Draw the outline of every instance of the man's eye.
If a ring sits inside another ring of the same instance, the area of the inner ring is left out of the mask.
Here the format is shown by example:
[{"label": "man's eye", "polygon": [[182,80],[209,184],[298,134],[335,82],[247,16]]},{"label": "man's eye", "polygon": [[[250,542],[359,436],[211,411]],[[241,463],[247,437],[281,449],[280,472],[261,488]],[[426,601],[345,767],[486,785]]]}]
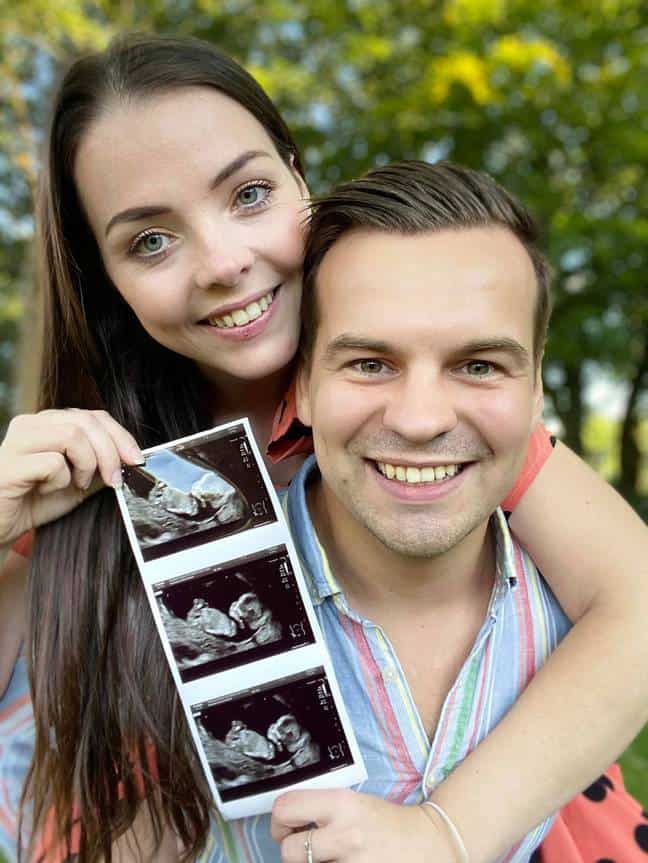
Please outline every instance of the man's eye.
[{"label": "man's eye", "polygon": [[378,374],[384,370],[385,365],[382,361],[370,359],[361,360],[354,363],[354,368],[366,375],[374,375]]},{"label": "man's eye", "polygon": [[495,370],[493,364],[485,361],[475,360],[467,362],[464,367],[469,375],[476,377],[486,377]]},{"label": "man's eye", "polygon": [[270,195],[272,190],[267,184],[259,183],[254,183],[243,188],[239,191],[236,197],[237,203],[242,209],[254,209],[266,203]]},{"label": "man's eye", "polygon": [[150,232],[152,233],[139,235],[132,244],[129,250],[130,253],[142,257],[153,257],[166,251],[169,247],[172,241],[171,237],[165,234],[158,232]]}]

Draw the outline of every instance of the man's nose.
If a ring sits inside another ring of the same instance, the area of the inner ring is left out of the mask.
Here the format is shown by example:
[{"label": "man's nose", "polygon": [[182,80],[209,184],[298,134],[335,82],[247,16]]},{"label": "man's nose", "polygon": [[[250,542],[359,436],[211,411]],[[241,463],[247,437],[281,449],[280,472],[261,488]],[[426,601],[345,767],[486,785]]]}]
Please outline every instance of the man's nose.
[{"label": "man's nose", "polygon": [[439,375],[428,374],[408,375],[402,378],[389,394],[383,415],[383,423],[385,427],[407,440],[418,443],[429,441],[453,429],[458,421],[453,399],[451,383],[443,380]]},{"label": "man's nose", "polygon": [[201,240],[198,248],[194,279],[197,286],[203,289],[220,286],[227,288],[236,288],[244,275],[252,267],[254,256],[250,248],[231,234],[219,234],[214,231]]}]

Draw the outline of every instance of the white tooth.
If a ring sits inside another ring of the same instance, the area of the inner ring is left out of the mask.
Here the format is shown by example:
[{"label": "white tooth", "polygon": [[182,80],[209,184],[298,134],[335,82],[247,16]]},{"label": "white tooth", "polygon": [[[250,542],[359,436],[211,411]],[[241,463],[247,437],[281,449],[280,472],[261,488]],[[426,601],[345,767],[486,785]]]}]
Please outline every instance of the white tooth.
[{"label": "white tooth", "polygon": [[396,478],[401,481],[405,481],[406,479],[406,471],[404,467],[402,466],[396,466],[395,470],[396,474]]},{"label": "white tooth", "polygon": [[245,309],[245,311],[251,321],[259,317],[262,313],[262,309],[258,302],[255,301],[249,304]]},{"label": "white tooth", "polygon": [[457,466],[455,465],[448,465],[450,466],[446,466],[446,475],[449,477],[453,477],[457,472]]},{"label": "white tooth", "polygon": [[224,328],[226,325],[222,318],[218,318],[214,320],[216,327],[220,328]]},{"label": "white tooth", "polygon": [[424,482],[435,482],[435,472],[434,468],[427,467],[421,469],[421,480]]},{"label": "white tooth", "polygon": [[445,467],[441,466],[434,468],[435,475],[435,479],[438,481],[446,478],[446,472]]},{"label": "white tooth", "polygon": [[224,322],[227,327],[231,327],[235,324],[234,323],[232,316],[228,314],[227,313],[224,317]]},{"label": "white tooth", "polygon": [[396,474],[396,470],[393,465],[390,464],[386,464],[385,466],[387,478],[392,479],[394,478]]},{"label": "white tooth", "polygon": [[268,308],[268,301],[266,297],[264,296],[259,300],[259,304],[263,312],[264,311]]},{"label": "white tooth", "polygon": [[270,291],[264,298],[268,306],[272,303],[274,296],[272,291]]},{"label": "white tooth", "polygon": [[249,318],[245,310],[241,309],[236,309],[232,314],[233,323],[240,327],[249,323]]},{"label": "white tooth", "polygon": [[420,470],[415,467],[408,467],[406,470],[407,482],[412,483],[420,483]]}]

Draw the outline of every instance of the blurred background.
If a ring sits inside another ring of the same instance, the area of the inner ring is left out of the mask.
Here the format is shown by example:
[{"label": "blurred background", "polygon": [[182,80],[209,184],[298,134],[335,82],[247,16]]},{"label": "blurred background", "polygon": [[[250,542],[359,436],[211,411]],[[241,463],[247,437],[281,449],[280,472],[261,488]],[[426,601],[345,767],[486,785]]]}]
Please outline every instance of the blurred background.
[{"label": "blurred background", "polygon": [[[555,269],[555,307],[545,359],[546,423],[608,479],[645,518],[648,513],[648,173],[648,13],[639,0],[273,0],[147,0],[1,0],[0,31],[0,429],[14,413],[33,408],[39,349],[38,304],[32,272],[33,200],[52,87],[71,58],[90,49],[103,48],[114,34],[127,29],[196,36],[209,40],[244,63],[273,97],[302,147],[311,190],[318,193],[375,165],[399,158],[452,159],[489,172],[528,205],[544,226],[546,250]],[[646,729],[622,760],[628,787],[648,808],[648,733]]]}]

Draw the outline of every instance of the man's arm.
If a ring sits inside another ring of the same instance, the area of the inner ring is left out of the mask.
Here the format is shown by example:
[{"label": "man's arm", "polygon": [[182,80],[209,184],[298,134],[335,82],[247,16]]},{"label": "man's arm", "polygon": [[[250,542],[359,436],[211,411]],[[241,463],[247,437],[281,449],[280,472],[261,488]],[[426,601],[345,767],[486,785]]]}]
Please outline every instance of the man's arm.
[{"label": "man's arm", "polygon": [[575,626],[499,725],[432,795],[448,811],[463,835],[472,863],[491,861],[551,812],[558,809],[604,770],[631,741],[648,717],[648,530],[618,494],[563,445],[559,444],[513,513],[510,524],[539,567]]}]

